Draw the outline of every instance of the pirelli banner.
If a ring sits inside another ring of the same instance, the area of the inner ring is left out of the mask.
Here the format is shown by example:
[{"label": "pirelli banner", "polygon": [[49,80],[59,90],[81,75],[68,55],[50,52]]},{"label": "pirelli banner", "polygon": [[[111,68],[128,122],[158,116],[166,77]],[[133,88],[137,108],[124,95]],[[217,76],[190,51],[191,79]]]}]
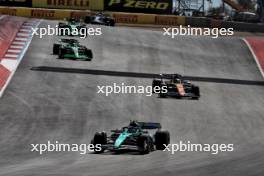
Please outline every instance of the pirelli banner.
[{"label": "pirelli banner", "polygon": [[46,8],[51,9],[49,8],[60,9],[71,9],[90,10],[103,10],[104,6],[104,0],[32,0],[32,6],[36,8]]},{"label": "pirelli banner", "polygon": [[32,7],[32,0],[0,0],[0,5],[3,6],[9,6],[24,7]]},{"label": "pirelli banner", "polygon": [[171,14],[172,12],[173,4],[173,0],[104,0],[104,9],[107,11],[126,12],[142,13],[161,14]]}]

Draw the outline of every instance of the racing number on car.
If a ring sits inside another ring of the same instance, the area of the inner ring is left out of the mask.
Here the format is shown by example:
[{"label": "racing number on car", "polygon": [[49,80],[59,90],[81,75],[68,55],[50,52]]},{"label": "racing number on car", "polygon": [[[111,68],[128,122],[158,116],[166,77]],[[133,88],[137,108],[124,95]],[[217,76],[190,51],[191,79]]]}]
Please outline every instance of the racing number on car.
[{"label": "racing number on car", "polygon": [[183,85],[181,84],[176,84],[176,87],[180,95],[183,96],[185,95],[185,91]]}]

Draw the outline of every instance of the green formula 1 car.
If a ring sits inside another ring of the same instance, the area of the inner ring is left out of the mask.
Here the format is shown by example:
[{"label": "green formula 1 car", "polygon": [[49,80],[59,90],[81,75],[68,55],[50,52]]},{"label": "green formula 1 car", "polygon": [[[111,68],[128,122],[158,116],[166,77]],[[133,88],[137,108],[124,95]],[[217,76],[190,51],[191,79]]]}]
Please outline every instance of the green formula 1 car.
[{"label": "green formula 1 car", "polygon": [[83,60],[92,60],[93,56],[93,54],[91,50],[84,46],[80,44],[77,40],[73,39],[60,39],[62,40],[58,43],[55,43],[53,46],[53,54],[58,56],[59,59],[63,59],[65,58]]},{"label": "green formula 1 car", "polygon": [[68,18],[66,23],[59,22],[61,23],[58,24],[59,34],[60,35],[64,35],[73,36],[77,36],[81,35],[81,30],[86,29],[86,25],[79,20],[79,19],[70,18],[69,20]]},{"label": "green formula 1 car", "polygon": [[[97,145],[101,145],[101,150],[94,152],[97,153],[101,153],[106,150],[111,151],[130,150],[134,151],[138,151],[142,154],[147,154],[152,151],[157,150],[164,150],[166,145],[170,144],[170,135],[168,131],[161,131],[161,127],[160,123],[151,123],[145,122],[131,121],[129,125],[121,129],[113,130],[111,131],[111,135],[107,136],[106,132],[97,132],[91,142],[92,144]],[[155,133],[151,133],[154,129]]]}]

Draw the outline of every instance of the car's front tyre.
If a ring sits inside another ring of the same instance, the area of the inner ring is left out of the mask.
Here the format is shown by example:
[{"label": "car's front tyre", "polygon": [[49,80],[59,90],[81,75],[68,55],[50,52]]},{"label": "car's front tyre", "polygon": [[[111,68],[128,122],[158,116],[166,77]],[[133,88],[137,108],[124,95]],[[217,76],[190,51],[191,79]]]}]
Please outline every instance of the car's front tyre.
[{"label": "car's front tyre", "polygon": [[142,155],[150,153],[151,149],[151,145],[150,142],[151,142],[149,138],[150,137],[144,136],[142,136],[138,138],[138,145],[140,154],[142,154]]},{"label": "car's front tyre", "polygon": [[[94,137],[91,143],[95,146],[98,145],[105,145],[107,142],[107,134],[104,132],[99,132],[95,133]],[[96,150],[95,153],[103,153],[105,149],[101,147],[101,148],[100,150]]]},{"label": "car's front tyre", "polygon": [[159,150],[163,150],[165,149],[165,145],[168,145],[170,142],[170,133],[167,131],[157,131],[155,134],[155,141],[156,149]]},{"label": "car's front tyre", "polygon": [[59,52],[60,44],[54,44],[53,47],[53,55],[55,55],[59,54]]}]

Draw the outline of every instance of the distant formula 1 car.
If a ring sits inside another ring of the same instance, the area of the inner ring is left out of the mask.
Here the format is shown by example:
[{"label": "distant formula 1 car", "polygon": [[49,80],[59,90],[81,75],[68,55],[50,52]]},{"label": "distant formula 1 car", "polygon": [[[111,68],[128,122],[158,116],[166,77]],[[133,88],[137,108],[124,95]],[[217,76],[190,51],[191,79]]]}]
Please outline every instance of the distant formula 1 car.
[{"label": "distant formula 1 car", "polygon": [[86,26],[84,23],[82,23],[79,19],[69,18],[71,19],[67,19],[67,23],[62,23],[61,21],[58,25],[59,31],[60,31],[60,35],[70,35],[68,36],[76,35],[80,35],[80,30],[87,27]]},{"label": "distant formula 1 car", "polygon": [[98,14],[91,16],[86,16],[84,20],[85,23],[90,24],[104,25],[107,26],[115,26],[115,20],[108,15],[102,13],[98,13]]},{"label": "distant formula 1 car", "polygon": [[154,79],[152,83],[153,90],[156,88],[154,87],[159,87],[167,90],[166,92],[164,91],[159,92],[159,96],[162,98],[165,98],[169,96],[172,97],[180,98],[183,97],[188,97],[194,99],[199,99],[200,97],[200,91],[198,86],[196,86],[189,81],[188,80],[184,80],[182,76],[178,74],[161,74],[159,79]]},{"label": "distant formula 1 car", "polygon": [[[95,145],[101,144],[101,150],[95,153],[102,153],[106,150],[113,151],[127,150],[138,151],[142,154],[147,154],[152,151],[157,150],[164,150],[166,145],[170,144],[170,135],[168,131],[161,131],[161,127],[160,123],[149,123],[145,122],[131,121],[129,125],[121,129],[113,130],[111,131],[111,135],[108,137],[106,132],[97,132],[94,136],[93,140],[90,142]],[[154,134],[149,133],[152,130],[156,130]]]},{"label": "distant formula 1 car", "polygon": [[73,39],[60,39],[62,40],[58,43],[55,43],[53,46],[53,53],[54,55],[58,55],[60,59],[69,58],[73,59],[86,60],[92,60],[93,56],[93,54],[91,50],[84,46],[80,44],[77,40]]}]

